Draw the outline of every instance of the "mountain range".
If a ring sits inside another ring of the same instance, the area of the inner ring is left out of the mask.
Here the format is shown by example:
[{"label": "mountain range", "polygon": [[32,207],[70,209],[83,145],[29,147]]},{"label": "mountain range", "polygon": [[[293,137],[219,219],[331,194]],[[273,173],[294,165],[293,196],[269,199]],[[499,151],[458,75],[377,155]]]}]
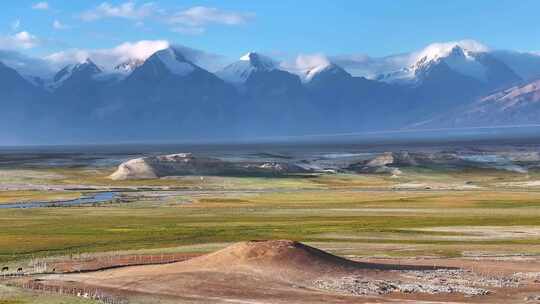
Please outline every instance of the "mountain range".
[{"label": "mountain range", "polygon": [[533,53],[488,50],[468,43],[433,44],[418,52],[375,59],[334,57],[300,69],[290,69],[286,65],[260,53],[250,52],[218,71],[210,72],[187,58],[180,48],[170,47],[156,52],[145,60],[130,59],[110,69],[102,68],[90,58],[64,67],[49,79],[26,75],[0,61],[0,103],[3,109],[0,136],[12,141],[33,143],[106,141],[223,139],[315,134],[325,134],[419,128],[495,126],[540,123],[540,56]]}]

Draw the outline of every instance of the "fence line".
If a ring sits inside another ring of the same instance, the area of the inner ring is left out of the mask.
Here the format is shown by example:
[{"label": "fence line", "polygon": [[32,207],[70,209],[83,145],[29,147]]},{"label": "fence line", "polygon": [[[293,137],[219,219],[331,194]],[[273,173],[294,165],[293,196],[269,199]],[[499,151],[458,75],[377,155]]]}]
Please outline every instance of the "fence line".
[{"label": "fence line", "polygon": [[64,286],[46,285],[35,280],[31,280],[20,284],[15,284],[15,286],[21,287],[25,289],[46,293],[51,293],[61,295],[74,296],[87,299],[91,299],[105,304],[129,304],[128,299],[116,297],[110,294],[108,294],[98,289],[92,288],[62,287]]},{"label": "fence line", "polygon": [[[177,262],[185,260],[185,258],[177,258],[175,254],[139,255],[123,255],[119,254],[101,255],[97,255],[93,256],[89,254],[80,253],[76,255],[71,255],[64,260],[52,260],[49,258],[37,259],[39,258],[31,258],[27,265],[21,266],[21,264],[14,267],[12,265],[1,267],[0,278],[4,278],[26,276],[40,274],[63,273],[69,273],[87,271],[99,270],[117,267],[156,264],[165,264]],[[54,266],[63,263],[73,263],[72,268],[64,272]],[[98,265],[102,265],[102,267],[97,267],[94,269],[84,269],[83,264],[87,262],[94,262]],[[78,262],[82,265],[77,265]]]}]

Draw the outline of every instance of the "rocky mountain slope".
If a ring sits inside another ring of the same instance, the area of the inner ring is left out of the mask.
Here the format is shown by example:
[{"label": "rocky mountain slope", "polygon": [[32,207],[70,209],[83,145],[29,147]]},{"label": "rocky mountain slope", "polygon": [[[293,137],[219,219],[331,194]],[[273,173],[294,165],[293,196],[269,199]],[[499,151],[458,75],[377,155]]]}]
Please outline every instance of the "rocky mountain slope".
[{"label": "rocky mountain slope", "polygon": [[512,87],[508,89],[502,90],[484,97],[462,108],[458,109],[450,115],[434,119],[425,123],[426,126],[444,126],[448,127],[461,126],[467,126],[471,127],[497,125],[503,125],[508,126],[532,124],[538,124],[540,115],[540,79],[526,84]]}]

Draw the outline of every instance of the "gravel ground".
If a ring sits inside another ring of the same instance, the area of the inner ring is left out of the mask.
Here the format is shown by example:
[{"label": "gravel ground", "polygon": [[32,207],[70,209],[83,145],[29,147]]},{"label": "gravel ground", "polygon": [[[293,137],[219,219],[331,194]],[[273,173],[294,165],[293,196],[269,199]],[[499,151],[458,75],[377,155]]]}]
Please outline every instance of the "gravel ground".
[{"label": "gravel ground", "polygon": [[457,293],[467,296],[478,296],[490,294],[492,291],[488,288],[517,288],[523,285],[523,281],[537,278],[538,273],[517,273],[511,276],[500,277],[482,276],[466,270],[458,270],[438,269],[440,270],[420,271],[394,271],[396,279],[390,280],[372,280],[366,279],[361,276],[349,276],[340,278],[320,279],[313,282],[316,288],[335,291],[348,294],[359,295],[382,295],[396,292],[405,293],[424,293],[428,294]]}]

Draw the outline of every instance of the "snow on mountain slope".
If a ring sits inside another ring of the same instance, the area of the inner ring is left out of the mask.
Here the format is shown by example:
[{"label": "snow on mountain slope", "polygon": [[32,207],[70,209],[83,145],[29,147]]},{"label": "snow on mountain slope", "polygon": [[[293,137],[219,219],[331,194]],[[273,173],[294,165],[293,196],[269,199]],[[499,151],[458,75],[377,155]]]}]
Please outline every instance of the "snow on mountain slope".
[{"label": "snow on mountain slope", "polygon": [[243,56],[237,61],[227,66],[222,70],[217,72],[216,75],[222,79],[228,82],[235,83],[245,83],[252,73],[256,71],[270,71],[278,68],[277,67],[276,63],[270,58],[260,54],[254,52],[250,52]]},{"label": "snow on mountain slope", "polygon": [[[476,55],[472,51],[466,50],[456,45],[442,60],[453,70],[460,73],[483,81],[487,81],[487,68],[481,63],[477,59]],[[439,58],[430,60],[439,60],[440,56]]]},{"label": "snow on mountain slope", "polygon": [[132,72],[135,69],[143,64],[144,64],[144,60],[138,59],[131,59],[119,64],[114,67],[114,71],[120,73],[124,74],[128,74]]},{"label": "snow on mountain slope", "polygon": [[301,79],[305,82],[309,82],[316,76],[324,71],[331,69],[332,65],[329,63],[324,63],[326,64],[322,64],[318,65],[306,70],[305,71],[302,75]]},{"label": "snow on mountain slope", "polygon": [[469,59],[473,59],[471,54],[485,52],[489,51],[488,47],[475,41],[471,40],[462,40],[462,41],[439,43],[434,43],[429,45],[418,53],[414,55],[416,62],[420,60],[429,61],[433,61],[438,59],[447,57],[451,56],[455,52],[456,48],[461,49],[465,55]]},{"label": "snow on mountain slope", "polygon": [[92,60],[88,59],[80,63],[75,64],[71,64],[65,67],[55,74],[51,82],[48,86],[49,89],[56,89],[60,87],[67,81],[71,79],[78,78],[91,78],[95,77],[103,72]]},{"label": "snow on mountain slope", "polygon": [[188,75],[195,70],[194,65],[186,60],[184,56],[172,48],[168,48],[157,52],[150,58],[154,57],[158,58],[171,73],[181,76],[185,76]]},{"label": "snow on mountain slope", "polygon": [[431,67],[437,64],[444,63],[449,66],[452,70],[466,76],[469,76],[482,81],[487,81],[487,67],[478,58],[478,54],[487,52],[488,48],[476,42],[465,40],[463,41],[431,44],[422,50],[410,55],[409,65],[393,72],[379,76],[378,79],[388,82],[416,82],[420,80],[422,74]]},{"label": "snow on mountain slope", "polygon": [[308,71],[304,78],[304,82],[309,85],[316,83],[319,86],[324,87],[327,85],[334,84],[337,82],[350,79],[352,76],[342,68],[334,63],[331,63],[325,66],[321,66]]},{"label": "snow on mountain slope", "polygon": [[282,62],[282,68],[288,71],[299,76],[303,83],[309,83],[319,75],[324,73],[329,75],[330,74],[341,75],[348,74],[345,70],[340,67],[329,60],[326,56],[319,54],[313,54],[309,55],[301,55],[297,56],[293,62]]},{"label": "snow on mountain slope", "polygon": [[421,51],[411,55],[411,64],[399,70],[379,76],[377,79],[382,81],[394,83],[417,84],[422,84],[425,80],[430,78],[431,72],[435,69],[441,71],[445,70],[446,76],[439,74],[439,79],[457,79],[459,75],[462,77],[468,77],[471,82],[479,82],[474,86],[486,92],[508,87],[516,84],[522,81],[522,77],[515,73],[510,67],[493,55],[491,51],[485,46],[474,41],[463,41],[432,44]]},{"label": "snow on mountain slope", "polygon": [[252,66],[258,69],[265,70],[271,70],[277,67],[276,66],[274,62],[271,58],[254,52],[250,52],[240,58],[240,61],[247,62]]}]

